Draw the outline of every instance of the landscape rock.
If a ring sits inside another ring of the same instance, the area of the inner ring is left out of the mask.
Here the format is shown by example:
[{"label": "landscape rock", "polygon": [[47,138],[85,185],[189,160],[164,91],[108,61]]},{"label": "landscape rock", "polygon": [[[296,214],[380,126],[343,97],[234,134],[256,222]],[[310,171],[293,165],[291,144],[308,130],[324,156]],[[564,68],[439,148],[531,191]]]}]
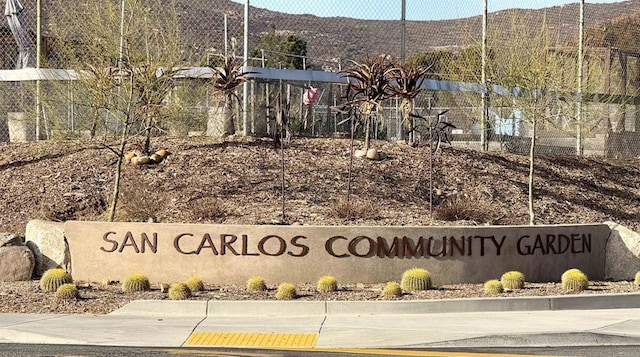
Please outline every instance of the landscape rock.
[{"label": "landscape rock", "polygon": [[11,246],[20,246],[24,245],[24,237],[16,234],[5,232],[4,233],[0,233],[0,247]]},{"label": "landscape rock", "polygon": [[366,157],[371,160],[380,160],[380,157],[378,152],[377,149],[373,148],[370,148],[366,153]]},{"label": "landscape rock", "polygon": [[625,280],[633,280],[636,272],[640,271],[640,235],[637,233],[619,224],[612,222],[604,222],[610,227],[611,231],[606,247],[605,268],[605,279],[609,279],[618,281]]},{"label": "landscape rock", "polygon": [[53,268],[67,268],[70,264],[70,254],[63,230],[64,224],[59,222],[55,222],[39,220],[32,220],[27,223],[26,228],[25,237],[27,246],[33,253],[36,263],[34,275],[40,277],[47,270]]},{"label": "landscape rock", "polygon": [[367,155],[367,151],[363,149],[359,149],[354,151],[354,157],[359,158],[365,157]]},{"label": "landscape rock", "polygon": [[26,281],[31,280],[35,264],[34,256],[30,249],[25,246],[5,246],[0,248],[0,281],[6,282],[11,281]]}]

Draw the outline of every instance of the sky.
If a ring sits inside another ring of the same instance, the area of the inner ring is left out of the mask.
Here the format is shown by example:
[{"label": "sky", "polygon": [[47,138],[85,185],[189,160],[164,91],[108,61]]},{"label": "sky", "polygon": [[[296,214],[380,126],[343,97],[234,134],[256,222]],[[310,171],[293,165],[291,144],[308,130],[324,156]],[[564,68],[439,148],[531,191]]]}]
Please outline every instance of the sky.
[{"label": "sky", "polygon": [[[366,19],[399,19],[401,15],[401,0],[254,0],[248,0],[251,6],[282,12],[296,14],[311,14],[324,17],[339,16]],[[483,0],[406,0],[406,20],[437,20],[470,17],[482,14],[483,6]],[[509,8],[524,8],[535,9],[579,2],[579,0],[487,0],[489,13]],[[622,2],[621,0],[585,0],[585,3],[609,3]],[[239,3],[244,3],[244,0],[232,0]]]}]

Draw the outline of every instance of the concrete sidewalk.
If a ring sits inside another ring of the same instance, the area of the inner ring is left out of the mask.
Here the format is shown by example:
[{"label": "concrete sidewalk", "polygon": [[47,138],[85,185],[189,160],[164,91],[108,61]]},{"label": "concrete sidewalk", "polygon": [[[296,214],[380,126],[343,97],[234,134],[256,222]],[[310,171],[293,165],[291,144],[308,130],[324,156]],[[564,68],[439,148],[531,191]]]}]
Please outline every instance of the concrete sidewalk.
[{"label": "concrete sidewalk", "polygon": [[94,345],[166,347],[232,346],[298,348],[365,348],[549,346],[640,345],[640,294],[617,294],[528,298],[514,298],[411,301],[174,301],[136,301],[108,315],[58,315],[0,314],[0,343],[88,344]]}]

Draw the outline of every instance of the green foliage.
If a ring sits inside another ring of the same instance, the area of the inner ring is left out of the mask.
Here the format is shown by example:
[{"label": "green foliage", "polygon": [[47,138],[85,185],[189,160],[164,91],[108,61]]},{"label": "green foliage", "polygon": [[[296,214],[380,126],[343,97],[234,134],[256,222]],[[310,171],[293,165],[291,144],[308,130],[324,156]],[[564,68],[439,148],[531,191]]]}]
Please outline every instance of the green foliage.
[{"label": "green foliage", "polygon": [[634,285],[640,287],[640,271],[639,271],[635,274],[634,281]]},{"label": "green foliage", "polygon": [[579,269],[574,268],[566,271],[562,274],[561,278],[561,282],[562,286],[565,290],[570,291],[578,292],[587,289],[589,285],[589,281],[586,275]]},{"label": "green foliage", "polygon": [[432,288],[431,274],[427,270],[419,268],[413,268],[408,270],[403,273],[400,285],[404,291],[413,291],[428,290]]},{"label": "green foliage", "polygon": [[497,295],[503,292],[503,286],[500,280],[494,279],[493,280],[489,280],[484,283],[484,290],[485,294],[490,295]]},{"label": "green foliage", "polygon": [[386,299],[390,299],[402,296],[402,289],[400,285],[396,282],[390,282],[385,285],[385,286],[382,291],[382,297]]},{"label": "green foliage", "polygon": [[250,278],[249,278],[246,284],[246,289],[250,292],[261,292],[266,290],[267,288],[265,282],[265,281],[262,277],[258,276],[254,276]]},{"label": "green foliage", "polygon": [[168,292],[168,296],[170,300],[183,300],[187,299],[192,296],[192,293],[188,286],[184,283],[178,283],[180,282],[176,283],[172,283],[170,287]]},{"label": "green foliage", "polygon": [[296,287],[294,284],[288,283],[281,283],[278,287],[276,294],[276,299],[281,300],[291,300],[296,298],[297,296],[297,292]]},{"label": "green foliage", "polygon": [[503,287],[507,289],[513,290],[522,289],[524,288],[525,280],[525,275],[518,271],[510,271],[505,273],[501,277],[500,281]]},{"label": "green foliage", "polygon": [[148,279],[145,275],[138,273],[133,274],[129,275],[124,278],[122,284],[122,291],[131,293],[129,292],[145,291],[150,289],[150,283]]},{"label": "green foliage", "polygon": [[429,74],[427,74],[427,78],[440,80],[443,79],[448,79],[446,72],[451,65],[451,64],[457,57],[453,52],[438,50],[436,51],[431,51],[413,54],[408,57],[406,61],[407,65],[414,66],[420,66],[429,68]]},{"label": "green foliage", "polygon": [[[299,36],[295,34],[284,35],[277,32],[274,26],[271,26],[267,32],[261,35],[260,41],[256,47],[250,52],[250,57],[261,58],[264,49],[265,67],[293,69],[304,69],[303,57],[307,55],[307,42]],[[261,66],[261,63],[257,63],[253,62],[252,65]]]},{"label": "green foliage", "polygon": [[204,284],[202,280],[200,278],[196,277],[189,277],[184,283],[189,289],[192,292],[198,292],[204,290]]},{"label": "green foliage", "polygon": [[335,277],[331,276],[324,276],[319,279],[319,280],[317,284],[317,291],[323,293],[333,292],[337,290],[338,288],[337,281]]},{"label": "green foliage", "polygon": [[41,278],[39,282],[40,289],[46,292],[54,292],[61,286],[65,284],[73,283],[72,277],[65,269],[59,268],[54,268],[46,271]]},{"label": "green foliage", "polygon": [[57,299],[64,300],[75,300],[79,298],[80,296],[79,292],[75,284],[71,283],[61,285],[55,292],[55,295]]}]

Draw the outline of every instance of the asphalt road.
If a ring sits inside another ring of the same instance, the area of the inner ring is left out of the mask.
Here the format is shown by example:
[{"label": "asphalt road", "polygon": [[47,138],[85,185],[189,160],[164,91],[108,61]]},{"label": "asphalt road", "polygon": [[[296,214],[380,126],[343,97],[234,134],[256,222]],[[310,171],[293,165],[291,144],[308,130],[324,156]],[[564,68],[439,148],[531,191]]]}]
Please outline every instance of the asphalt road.
[{"label": "asphalt road", "polygon": [[369,349],[321,350],[276,350],[213,348],[177,348],[173,349],[163,348],[113,347],[93,346],[59,345],[0,344],[0,357],[102,357],[106,356],[137,357],[145,356],[154,357],[186,356],[227,357],[301,357],[314,356],[358,357],[365,356],[370,357],[395,356],[450,357],[462,356],[467,357],[512,356],[551,356],[614,357],[640,357],[640,346],[559,347],[555,348],[503,348],[445,349],[398,349],[376,350]]}]

